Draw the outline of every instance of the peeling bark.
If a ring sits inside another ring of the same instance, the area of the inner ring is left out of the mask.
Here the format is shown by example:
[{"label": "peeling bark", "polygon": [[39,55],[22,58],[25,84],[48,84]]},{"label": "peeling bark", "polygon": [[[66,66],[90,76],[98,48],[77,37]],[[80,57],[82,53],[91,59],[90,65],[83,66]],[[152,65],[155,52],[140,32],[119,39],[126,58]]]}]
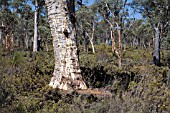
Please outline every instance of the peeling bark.
[{"label": "peeling bark", "polygon": [[8,50],[13,51],[14,49],[14,35],[13,34],[9,35],[11,34],[6,34],[5,39],[5,46],[6,50]]},{"label": "peeling bark", "polygon": [[87,87],[85,83],[82,78],[78,59],[76,42],[74,18],[74,4],[73,0],[69,2],[67,1],[69,0],[45,0],[48,11],[48,17],[52,35],[53,39],[54,54],[55,62],[54,72],[49,85],[54,88],[57,88],[65,90],[82,89],[87,89]]},{"label": "peeling bark", "polygon": [[118,58],[118,64],[120,68],[122,65],[122,38],[120,29],[117,29],[119,40],[118,44],[119,42],[119,50],[118,48],[119,54],[118,52],[119,55],[118,56],[119,60]]},{"label": "peeling bark", "polygon": [[93,21],[92,35],[90,39],[91,47],[92,45],[92,52],[95,53],[94,45],[93,41],[94,37],[94,30],[95,32],[94,23]]},{"label": "peeling bark", "polygon": [[36,52],[38,51],[38,2],[39,1],[35,0],[35,7],[34,20],[34,34],[33,47],[33,51]]},{"label": "peeling bark", "polygon": [[112,27],[111,28],[111,34],[112,46],[112,52],[115,53],[116,49],[116,45],[115,40],[114,31]]},{"label": "peeling bark", "polygon": [[10,43],[11,43],[10,46],[10,50],[13,51],[14,49],[14,35],[12,33]]},{"label": "peeling bark", "polygon": [[10,35],[6,34],[5,39],[5,46],[6,50],[8,50],[10,45],[9,42],[9,36]]},{"label": "peeling bark", "polygon": [[92,34],[90,41],[92,48],[92,52],[95,53],[95,51],[93,42],[94,36],[94,29],[93,27]]},{"label": "peeling bark", "polygon": [[2,27],[0,27],[0,47],[2,44]]},{"label": "peeling bark", "polygon": [[95,50],[93,41],[94,35],[94,28],[92,31],[91,38],[87,32],[86,33],[89,38],[92,49],[92,51],[95,55]]},{"label": "peeling bark", "polygon": [[155,65],[159,66],[160,64],[160,33],[159,28],[155,28],[155,34],[154,45],[154,49],[153,60]]}]

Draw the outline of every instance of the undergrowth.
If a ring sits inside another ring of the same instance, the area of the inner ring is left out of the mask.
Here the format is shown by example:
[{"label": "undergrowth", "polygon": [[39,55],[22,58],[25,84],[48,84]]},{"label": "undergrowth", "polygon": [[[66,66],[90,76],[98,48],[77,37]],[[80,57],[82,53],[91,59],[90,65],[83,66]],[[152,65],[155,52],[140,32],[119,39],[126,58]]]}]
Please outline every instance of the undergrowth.
[{"label": "undergrowth", "polygon": [[161,52],[162,58],[162,66],[158,67],[153,65],[152,58],[152,50],[142,49],[134,49],[128,48],[123,54],[122,68],[118,68],[117,57],[116,55],[112,54],[110,46],[104,45],[100,46],[96,46],[96,54],[89,53],[85,52],[80,52],[80,62],[82,73],[83,78],[89,88],[96,88],[100,90],[109,91],[112,93],[113,97],[99,97],[95,95],[91,95],[79,94],[75,92],[67,93],[63,91],[56,89],[55,90],[47,86],[53,73],[54,61],[52,52],[39,52],[35,53],[31,52],[17,51],[12,52],[0,50],[0,112],[3,113],[56,113],[103,113],[136,113],[141,112],[145,113],[166,112],[170,112],[170,77],[169,60],[168,51]]}]

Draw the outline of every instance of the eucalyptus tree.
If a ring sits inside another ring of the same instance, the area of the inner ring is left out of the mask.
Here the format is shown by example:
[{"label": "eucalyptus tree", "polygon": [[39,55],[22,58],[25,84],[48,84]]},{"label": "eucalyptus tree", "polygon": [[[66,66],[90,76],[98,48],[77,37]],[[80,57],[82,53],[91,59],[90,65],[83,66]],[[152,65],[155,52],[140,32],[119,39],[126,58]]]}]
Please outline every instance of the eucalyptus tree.
[{"label": "eucalyptus tree", "polygon": [[33,50],[34,52],[38,51],[40,47],[39,48],[38,41],[38,23],[39,17],[40,9],[44,7],[42,6],[46,3],[45,2],[44,0],[34,0],[33,3],[35,5],[34,16],[34,33],[33,46]]},{"label": "eucalyptus tree", "polygon": [[96,7],[90,6],[85,6],[87,7],[83,6],[85,7],[80,7],[78,11],[76,13],[76,17],[77,21],[76,24],[78,29],[77,30],[82,34],[79,36],[83,36],[84,40],[84,45],[86,46],[88,44],[87,40],[87,36],[91,45],[92,51],[94,53],[95,53],[94,40],[96,27],[97,25],[97,18],[95,9],[94,8]]},{"label": "eucalyptus tree", "polygon": [[153,60],[155,65],[160,65],[160,47],[161,47],[160,43],[164,36],[165,38],[166,36],[168,31],[169,21],[168,23],[169,13],[169,1],[165,0],[133,0],[132,5],[135,10],[142,14],[145,19],[149,22],[154,31],[155,36],[154,39],[154,47]]},{"label": "eucalyptus tree", "polygon": [[2,32],[3,26],[0,26],[0,47],[2,44]]},{"label": "eucalyptus tree", "polygon": [[12,12],[16,14],[17,15],[16,19],[17,19],[16,25],[18,26],[13,30],[15,30],[14,34],[15,40],[16,38],[15,45],[18,47],[23,50],[23,49],[28,50],[29,47],[31,47],[31,37],[33,33],[33,17],[32,19],[33,15],[32,6],[30,5],[28,0],[13,0],[11,3],[11,8]]},{"label": "eucalyptus tree", "polygon": [[12,50],[13,50],[14,42],[14,37],[13,33],[15,32],[15,29],[17,21],[17,14],[11,10],[11,4],[12,0],[4,0],[0,1],[0,7],[1,11],[0,9],[1,24],[3,24],[4,29],[5,41],[4,39],[5,44],[5,48],[9,50],[9,49]]},{"label": "eucalyptus tree", "polygon": [[149,24],[149,23],[146,22],[142,19],[136,19],[138,20],[133,20],[133,22],[128,22],[125,24],[126,28],[124,34],[127,35],[128,38],[126,40],[129,44],[129,45],[137,48],[139,46],[143,48],[144,46],[146,49],[147,45],[150,49],[151,48],[153,41],[153,32]]},{"label": "eucalyptus tree", "polygon": [[0,10],[0,21],[1,19],[0,26],[0,46],[2,46],[3,42],[3,35],[4,27],[2,19],[3,17],[2,16],[2,12]]},{"label": "eucalyptus tree", "polygon": [[38,51],[38,0],[35,0],[35,6],[34,19],[34,35],[33,46],[33,50],[34,52]]},{"label": "eucalyptus tree", "polygon": [[[44,8],[45,1],[43,0],[14,0],[11,2],[12,6],[13,12],[16,12],[18,15],[19,20],[18,21],[18,27],[16,28],[17,32],[15,32],[15,33],[18,38],[17,45],[21,46],[27,50],[32,47],[32,41],[33,43],[33,51],[37,51],[39,49],[38,40],[38,24],[39,16]],[[30,38],[34,37],[33,38],[33,39]],[[32,18],[33,17],[35,18]]]},{"label": "eucalyptus tree", "polygon": [[[122,41],[124,28],[124,24],[127,14],[128,16],[128,11],[126,5],[127,7],[127,0],[98,0],[97,2],[98,12],[102,17],[110,26],[110,35],[112,42],[112,50],[114,54],[115,52],[118,57],[118,64],[120,68],[122,64]],[[115,31],[117,32],[118,40],[118,49],[116,46],[116,38]]]},{"label": "eucalyptus tree", "polygon": [[9,2],[8,4],[9,0],[3,0],[1,1],[0,2],[0,10],[1,8],[0,13],[1,21],[1,25],[4,26],[5,30],[4,35],[5,33],[5,47],[8,48],[7,40],[8,38],[7,37],[8,33],[9,29],[8,31],[7,21],[8,17],[7,19],[7,13],[10,12],[9,7]]},{"label": "eucalyptus tree", "polygon": [[82,78],[78,59],[76,41],[75,22],[75,1],[73,0],[46,0],[45,2],[47,7],[49,23],[51,28],[51,32],[53,39],[54,56],[55,60],[55,65],[53,75],[53,77],[52,77],[49,85],[54,88],[57,88],[65,90],[80,89],[87,89],[87,87],[85,83]]}]

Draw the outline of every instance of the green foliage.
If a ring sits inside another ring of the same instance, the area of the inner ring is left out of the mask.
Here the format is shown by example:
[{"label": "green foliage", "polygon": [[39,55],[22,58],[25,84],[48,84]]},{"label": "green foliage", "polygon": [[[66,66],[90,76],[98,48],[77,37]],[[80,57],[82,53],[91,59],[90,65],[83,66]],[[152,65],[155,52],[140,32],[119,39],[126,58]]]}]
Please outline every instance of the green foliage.
[{"label": "green foliage", "polygon": [[[25,113],[35,113],[33,112],[42,113],[64,113],[68,112],[73,113],[78,113],[85,112],[89,113],[108,112],[114,113],[125,112],[170,112],[170,101],[167,99],[170,98],[170,92],[169,88],[170,84],[169,80],[170,76],[170,72],[169,68],[165,66],[157,67],[153,65],[148,63],[151,57],[151,50],[139,49],[141,50],[134,50],[134,48],[128,48],[124,53],[124,64],[121,69],[117,67],[116,61],[117,59],[116,57],[112,58],[111,47],[104,45],[96,46],[96,54],[81,53],[80,57],[82,74],[85,81],[89,88],[97,88],[104,91],[109,91],[112,93],[113,97],[101,97],[94,95],[79,94],[75,91],[67,93],[58,89],[53,89],[48,86],[51,77],[53,72],[54,62],[52,52],[36,52],[38,53],[16,51],[12,52],[8,52],[0,51],[0,63],[3,65],[0,65],[0,109],[2,113],[8,112]],[[167,59],[168,55],[164,55],[165,59]],[[140,57],[144,54],[144,55],[148,57]],[[99,56],[103,54],[107,56]],[[165,50],[164,54],[168,52]]]}]

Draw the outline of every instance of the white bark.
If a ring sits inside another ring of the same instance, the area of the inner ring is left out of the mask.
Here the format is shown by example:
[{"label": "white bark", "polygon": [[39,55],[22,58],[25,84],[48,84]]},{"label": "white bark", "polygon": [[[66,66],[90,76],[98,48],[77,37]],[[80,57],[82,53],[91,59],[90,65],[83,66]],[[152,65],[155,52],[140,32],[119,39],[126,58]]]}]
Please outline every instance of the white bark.
[{"label": "white bark", "polygon": [[35,7],[34,20],[34,34],[33,47],[33,51],[36,52],[38,51],[38,4],[37,0],[35,0]]},{"label": "white bark", "polygon": [[94,29],[92,32],[92,36],[90,37],[88,33],[86,31],[87,36],[89,37],[91,46],[92,47],[92,51],[95,55],[95,50],[93,42],[94,33]]},{"label": "white bark", "polygon": [[154,52],[153,56],[154,64],[156,65],[160,65],[160,33],[159,28],[155,28],[155,34],[154,47]]},{"label": "white bark", "polygon": [[2,44],[2,30],[0,26],[0,47]]},{"label": "white bark", "polygon": [[[45,0],[46,3],[48,11],[48,16],[52,34],[53,40],[54,53],[55,63],[54,72],[49,85],[54,88],[57,88],[65,90],[82,89],[87,89],[87,87],[83,80],[82,79],[81,73],[78,60],[77,50],[75,33],[75,29],[74,24],[72,20],[73,18],[71,13],[73,13],[71,7],[70,3],[66,0]],[[68,9],[69,4],[70,6]]]},{"label": "white bark", "polygon": [[94,44],[93,45],[94,34],[94,30],[95,30],[94,26],[94,22],[93,22],[92,35],[90,41],[92,48],[92,52],[95,53]]}]

